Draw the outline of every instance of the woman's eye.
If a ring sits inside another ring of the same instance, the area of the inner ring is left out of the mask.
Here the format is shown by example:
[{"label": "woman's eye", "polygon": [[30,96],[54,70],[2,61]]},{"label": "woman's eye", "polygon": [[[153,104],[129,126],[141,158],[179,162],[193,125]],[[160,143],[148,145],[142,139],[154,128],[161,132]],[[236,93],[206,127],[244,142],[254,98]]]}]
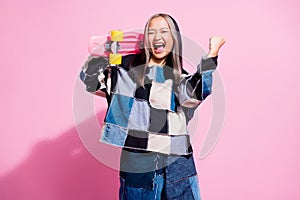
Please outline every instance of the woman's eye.
[{"label": "woman's eye", "polygon": [[153,31],[149,31],[148,34],[150,35],[155,33]]}]

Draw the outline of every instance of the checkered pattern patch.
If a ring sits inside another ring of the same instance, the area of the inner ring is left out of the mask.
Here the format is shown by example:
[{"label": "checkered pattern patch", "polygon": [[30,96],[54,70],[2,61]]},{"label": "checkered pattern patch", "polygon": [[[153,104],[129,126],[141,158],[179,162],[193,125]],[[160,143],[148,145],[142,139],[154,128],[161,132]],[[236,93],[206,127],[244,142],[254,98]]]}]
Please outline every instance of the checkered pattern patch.
[{"label": "checkered pattern patch", "polygon": [[189,135],[169,135],[143,131],[139,131],[128,129],[118,126],[114,124],[105,123],[103,127],[103,133],[101,139],[102,142],[110,144],[117,146],[130,148],[134,149],[158,152],[166,154],[185,155],[192,153],[192,149],[190,147],[190,142]]},{"label": "checkered pattern patch", "polygon": [[[192,153],[187,128],[187,123],[193,117],[193,113],[196,108],[212,91],[212,74],[217,64],[217,57],[212,58],[202,59],[195,74],[188,74],[184,72],[179,83],[174,84],[174,80],[173,68],[154,66],[149,66],[146,70],[145,85],[139,88],[128,72],[132,57],[124,57],[121,66],[112,67],[108,78],[106,73],[102,73],[107,77],[101,77],[101,84],[99,81],[98,73],[92,73],[93,66],[97,70],[101,63],[101,59],[96,59],[88,60],[85,67],[80,75],[81,80],[86,84],[87,91],[94,92],[99,89],[106,91],[109,106],[102,131],[101,141],[117,146],[163,153],[167,154],[186,155]],[[109,89],[111,84],[111,90]]]}]

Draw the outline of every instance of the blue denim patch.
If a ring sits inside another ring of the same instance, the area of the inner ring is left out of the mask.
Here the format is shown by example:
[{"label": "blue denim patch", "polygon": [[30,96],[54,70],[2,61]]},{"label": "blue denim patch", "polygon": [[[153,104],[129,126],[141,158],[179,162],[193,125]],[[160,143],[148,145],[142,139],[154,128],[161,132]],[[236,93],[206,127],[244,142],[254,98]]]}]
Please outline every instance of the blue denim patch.
[{"label": "blue denim patch", "polygon": [[189,178],[186,178],[175,182],[170,183],[166,182],[165,191],[167,198],[167,199],[178,200],[200,200],[196,198],[195,197],[193,193],[192,188],[190,184]]},{"label": "blue denim patch", "polygon": [[80,78],[83,82],[85,78],[85,74],[82,70],[80,73]]},{"label": "blue denim patch", "polygon": [[[120,193],[120,199],[164,199],[187,200],[200,200],[200,190],[198,184],[194,162],[192,155],[186,156],[173,156],[161,154],[156,154],[152,152],[147,153],[129,152],[123,150],[121,158],[121,170],[126,168],[123,166],[130,167],[132,171],[131,173],[120,171],[121,182]],[[153,196],[153,191],[158,191],[158,196]],[[151,171],[160,167],[164,167],[159,170]],[[163,164],[169,164],[168,166],[164,166]],[[134,171],[140,172],[142,173],[134,173]],[[141,167],[144,171],[140,171]],[[159,180],[155,179],[159,176]],[[162,163],[155,163],[160,162]]]},{"label": "blue denim patch", "polygon": [[102,134],[101,141],[107,143],[120,146],[124,146],[125,141],[126,139],[127,133],[127,129],[119,127],[120,126],[116,126],[113,124],[105,124],[103,133]]},{"label": "blue denim patch", "polygon": [[212,75],[213,71],[211,70],[212,71],[207,71],[202,73],[202,99],[204,99],[209,95],[211,94],[212,88]]},{"label": "blue denim patch", "polygon": [[120,185],[119,196],[119,200],[165,200],[165,199],[162,192],[163,191],[164,183],[164,179],[161,175],[157,175],[156,177],[155,175],[153,182],[154,186],[153,189],[148,189],[131,187],[127,185],[126,181],[121,177],[120,178]]},{"label": "blue denim patch", "polygon": [[150,123],[150,108],[147,102],[147,101],[140,100],[134,99],[131,112],[129,116],[128,128],[131,129],[145,131],[147,131]]},{"label": "blue denim patch", "polygon": [[175,112],[176,107],[175,102],[175,93],[173,90],[171,93],[171,101],[170,110]]},{"label": "blue denim patch", "polygon": [[200,191],[198,180],[198,176],[193,176],[189,178],[190,185],[192,190],[193,195],[195,199],[196,200],[201,200]]},{"label": "blue denim patch", "polygon": [[156,82],[162,83],[165,82],[164,72],[162,67],[158,67],[157,65],[156,70],[156,79],[155,77]]},{"label": "blue denim patch", "polygon": [[166,182],[175,182],[181,179],[185,179],[184,178],[193,176],[197,174],[194,162],[193,156],[191,153],[190,155],[182,156],[169,156],[167,160],[166,173]]},{"label": "blue denim patch", "polygon": [[104,121],[114,124],[127,128],[128,123],[128,119],[130,114],[133,103],[134,98],[118,94],[114,94],[110,105],[109,108],[108,112],[106,116],[106,120]]}]

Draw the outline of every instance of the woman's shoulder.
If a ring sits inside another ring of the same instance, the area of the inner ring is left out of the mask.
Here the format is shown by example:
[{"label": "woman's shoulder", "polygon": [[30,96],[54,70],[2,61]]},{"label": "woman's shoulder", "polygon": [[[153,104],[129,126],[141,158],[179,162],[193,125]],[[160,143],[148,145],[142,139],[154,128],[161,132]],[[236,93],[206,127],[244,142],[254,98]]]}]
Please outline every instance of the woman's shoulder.
[{"label": "woman's shoulder", "polygon": [[121,67],[128,71],[130,68],[131,64],[133,60],[136,55],[137,54],[127,54],[129,55],[122,56],[122,63],[120,64],[120,68]]},{"label": "woman's shoulder", "polygon": [[137,66],[139,66],[145,64],[145,56],[143,52],[142,50],[142,52],[135,54],[129,54],[125,56],[122,57],[122,64],[120,66],[124,68],[124,69],[128,71],[129,70],[133,67],[133,68]]}]

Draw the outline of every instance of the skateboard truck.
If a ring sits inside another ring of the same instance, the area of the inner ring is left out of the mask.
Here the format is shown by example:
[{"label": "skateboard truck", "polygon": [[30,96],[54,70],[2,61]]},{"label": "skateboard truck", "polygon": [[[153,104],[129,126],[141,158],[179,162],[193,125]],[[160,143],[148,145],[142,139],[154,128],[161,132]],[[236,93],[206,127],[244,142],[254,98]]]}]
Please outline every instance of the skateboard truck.
[{"label": "skateboard truck", "polygon": [[109,63],[112,65],[117,65],[122,63],[122,54],[118,54],[119,49],[120,47],[119,42],[122,41],[123,41],[124,35],[122,31],[114,30],[110,33],[112,44],[111,42],[110,47],[112,54],[109,55]]}]

